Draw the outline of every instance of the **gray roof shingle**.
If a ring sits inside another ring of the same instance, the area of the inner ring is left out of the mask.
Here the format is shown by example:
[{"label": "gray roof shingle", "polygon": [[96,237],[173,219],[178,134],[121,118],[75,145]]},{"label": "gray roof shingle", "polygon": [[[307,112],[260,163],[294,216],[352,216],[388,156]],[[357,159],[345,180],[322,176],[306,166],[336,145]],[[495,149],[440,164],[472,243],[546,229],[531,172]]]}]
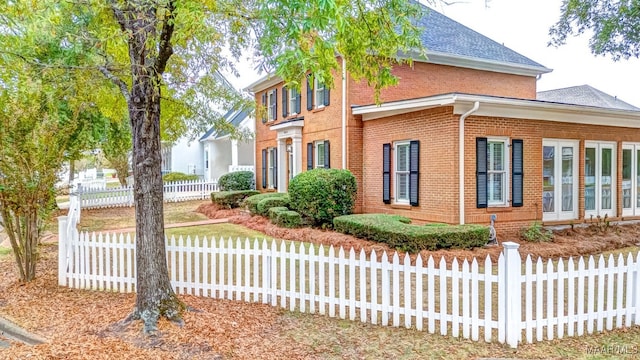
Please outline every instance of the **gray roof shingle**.
[{"label": "gray roof shingle", "polygon": [[539,92],[537,94],[537,100],[550,102],[589,106],[603,108],[636,111],[640,111],[640,109],[617,98],[587,85],[576,86]]},{"label": "gray roof shingle", "polygon": [[469,28],[457,22],[434,10],[423,5],[425,14],[417,23],[423,30],[421,37],[422,42],[428,52],[437,52],[472,58],[476,58],[490,61],[515,64],[544,69],[548,70],[544,66]]},{"label": "gray roof shingle", "polygon": [[[239,110],[235,109],[229,110],[223,117],[226,121],[232,125],[237,128],[243,120],[244,120],[250,115],[250,111],[244,108]],[[211,127],[199,140],[201,141],[211,137],[214,139],[218,139],[229,134],[227,131],[223,131],[217,132],[215,127]]]}]

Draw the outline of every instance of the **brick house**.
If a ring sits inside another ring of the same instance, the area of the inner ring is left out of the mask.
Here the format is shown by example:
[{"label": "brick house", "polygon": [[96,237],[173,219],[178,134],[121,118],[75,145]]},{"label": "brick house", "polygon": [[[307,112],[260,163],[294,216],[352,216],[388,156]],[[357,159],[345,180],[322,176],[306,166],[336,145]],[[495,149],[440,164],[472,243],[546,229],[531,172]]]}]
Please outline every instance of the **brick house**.
[{"label": "brick house", "polygon": [[400,84],[382,91],[382,105],[374,105],[372,89],[363,82],[356,82],[344,70],[334,73],[335,87],[329,90],[320,83],[303,82],[301,93],[285,87],[279,77],[267,76],[249,86],[259,106],[266,106],[265,118],[256,118],[256,185],[264,191],[286,191],[290,179],[300,172],[317,167],[346,168],[354,174],[359,185],[356,212],[401,214],[418,221],[456,224],[489,222],[491,214],[496,214],[498,229],[519,227],[540,219],[545,224],[579,222],[599,215],[617,219],[640,216],[640,109],[587,86],[536,93],[536,80],[551,70],[430,9],[421,22],[426,31],[422,38],[428,57],[409,66],[398,66],[394,70]]}]

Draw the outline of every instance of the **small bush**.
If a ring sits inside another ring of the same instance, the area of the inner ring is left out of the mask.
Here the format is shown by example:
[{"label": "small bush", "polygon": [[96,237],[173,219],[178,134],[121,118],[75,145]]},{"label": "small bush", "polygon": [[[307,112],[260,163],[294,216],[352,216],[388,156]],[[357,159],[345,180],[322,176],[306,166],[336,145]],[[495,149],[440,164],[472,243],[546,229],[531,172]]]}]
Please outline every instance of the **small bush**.
[{"label": "small bush", "polygon": [[553,234],[551,230],[545,229],[540,222],[533,222],[530,226],[521,228],[520,231],[520,239],[530,242],[547,242],[553,240]]},{"label": "small bush", "polygon": [[182,172],[170,172],[172,173],[168,173],[163,176],[163,181],[166,182],[185,181],[189,181],[198,180],[199,176],[197,175],[181,173]]},{"label": "small bush", "polygon": [[273,207],[288,207],[290,202],[288,194],[285,193],[284,196],[278,197],[269,197],[265,198],[258,202],[257,207],[257,213],[260,215],[266,216],[269,209]]},{"label": "small bush", "polygon": [[241,206],[242,201],[246,198],[253,195],[260,193],[255,190],[244,190],[242,191],[229,191],[215,192],[211,194],[212,202],[218,205],[229,208],[235,208]]},{"label": "small bush", "polygon": [[222,175],[218,180],[218,184],[220,191],[232,191],[247,190],[251,190],[255,189],[255,179],[253,171],[235,171],[237,172],[232,172]]},{"label": "small bush", "polygon": [[302,222],[301,215],[297,212],[289,210],[284,211],[280,211],[276,213],[276,220],[275,224],[282,227],[291,228],[295,228],[301,226]]},{"label": "small bush", "polygon": [[263,200],[267,198],[282,198],[289,195],[286,193],[259,193],[249,197],[245,199],[244,204],[253,215],[258,214],[258,203]]},{"label": "small bush", "polygon": [[304,217],[311,219],[315,225],[331,226],[333,218],[337,216],[347,215],[352,213],[355,202],[357,187],[355,178],[348,170],[328,169],[315,169],[301,173],[291,180],[289,185],[290,207],[294,210],[298,212]]},{"label": "small bush", "polygon": [[396,215],[382,214],[360,214],[336,217],[333,221],[335,230],[346,234],[373,241],[385,243],[394,248],[409,252],[418,252],[422,250],[433,250],[449,248],[461,248],[465,249],[483,246],[487,243],[489,236],[488,227],[479,225],[448,225],[444,224],[412,225],[408,218]]},{"label": "small bush", "polygon": [[286,211],[288,211],[290,210],[286,207],[271,207],[268,211],[268,216],[272,223],[276,224],[277,217],[278,213]]}]

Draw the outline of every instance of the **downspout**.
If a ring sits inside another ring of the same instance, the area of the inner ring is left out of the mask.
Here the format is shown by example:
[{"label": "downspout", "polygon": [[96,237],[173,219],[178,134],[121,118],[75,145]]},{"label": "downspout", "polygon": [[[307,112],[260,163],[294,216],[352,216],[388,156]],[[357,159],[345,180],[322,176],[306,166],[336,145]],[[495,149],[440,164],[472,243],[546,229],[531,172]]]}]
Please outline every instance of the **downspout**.
[{"label": "downspout", "polygon": [[342,129],[341,127],[342,133],[342,147],[341,145],[342,151],[342,169],[346,169],[346,155],[347,153],[346,148],[347,144],[346,137],[346,61],[343,55],[342,57]]},{"label": "downspout", "polygon": [[473,113],[478,110],[480,102],[476,101],[471,109],[460,116],[459,123],[459,217],[461,225],[465,224],[465,198],[464,194],[465,188],[464,186],[465,182],[464,161],[465,157],[464,144],[464,138],[465,134],[464,127],[464,123],[466,118]]}]

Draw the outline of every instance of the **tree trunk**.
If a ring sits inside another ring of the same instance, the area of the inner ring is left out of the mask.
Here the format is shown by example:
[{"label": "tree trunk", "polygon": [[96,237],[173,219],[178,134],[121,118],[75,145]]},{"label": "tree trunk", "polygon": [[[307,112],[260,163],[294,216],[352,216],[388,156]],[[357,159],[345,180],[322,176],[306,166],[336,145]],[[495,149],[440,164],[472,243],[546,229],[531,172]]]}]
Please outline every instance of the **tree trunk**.
[{"label": "tree trunk", "polygon": [[133,139],[133,156],[134,192],[136,223],[136,268],[137,272],[136,287],[137,294],[135,308],[131,318],[143,320],[145,333],[156,332],[158,317],[163,316],[173,321],[183,323],[181,318],[184,305],[176,296],[171,286],[166,259],[163,211],[163,184],[161,175],[160,126],[160,76],[147,56],[146,42],[150,32],[154,27],[154,10],[146,12],[147,17],[137,14],[128,21],[133,34],[129,40],[129,55],[131,60],[132,84],[128,105]]},{"label": "tree trunk", "polygon": [[69,161],[70,165],[69,166],[69,188],[70,190],[73,184],[75,168],[75,160],[71,158]]}]

